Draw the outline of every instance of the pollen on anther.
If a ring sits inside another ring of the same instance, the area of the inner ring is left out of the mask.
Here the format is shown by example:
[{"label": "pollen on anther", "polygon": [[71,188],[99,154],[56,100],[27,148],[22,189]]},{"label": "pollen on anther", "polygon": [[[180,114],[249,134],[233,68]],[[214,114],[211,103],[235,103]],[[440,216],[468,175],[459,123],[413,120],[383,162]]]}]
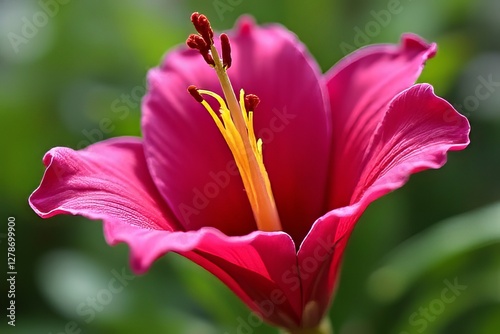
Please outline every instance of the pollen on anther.
[{"label": "pollen on anther", "polygon": [[207,51],[210,49],[209,48],[204,40],[201,36],[193,34],[191,34],[186,41],[186,43],[191,49],[195,49],[201,51],[199,52]]},{"label": "pollen on anther", "polygon": [[212,56],[210,54],[210,48],[206,43],[204,39],[200,36],[195,34],[191,34],[186,41],[187,46],[192,49],[197,50],[198,50],[203,57],[206,62],[210,65],[215,66],[215,63]]},{"label": "pollen on anther", "polygon": [[196,12],[191,15],[191,21],[193,24],[198,33],[202,36],[206,43],[209,47],[212,46],[213,42],[213,30],[208,19],[205,15]]},{"label": "pollen on anther", "polygon": [[230,68],[232,63],[231,52],[231,48],[229,40],[229,38],[226,34],[222,33],[220,37],[222,52],[223,65],[226,69]]},{"label": "pollen on anther", "polygon": [[201,103],[205,100],[199,92],[196,86],[192,85],[191,84],[188,88],[188,91],[193,97],[197,102]]}]

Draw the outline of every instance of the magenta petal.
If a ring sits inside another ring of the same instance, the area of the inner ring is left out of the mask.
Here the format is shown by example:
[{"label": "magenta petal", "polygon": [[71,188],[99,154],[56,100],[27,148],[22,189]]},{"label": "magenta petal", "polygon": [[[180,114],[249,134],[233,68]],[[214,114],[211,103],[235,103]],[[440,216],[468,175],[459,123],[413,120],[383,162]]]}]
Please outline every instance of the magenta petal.
[{"label": "magenta petal", "polygon": [[390,45],[374,45],[363,48],[346,57],[337,64],[326,74],[333,119],[333,131],[334,141],[333,156],[334,168],[330,186],[330,209],[351,204],[355,181],[359,177],[360,167],[364,153],[377,126],[382,119],[390,101],[399,93],[413,84],[420,74],[426,60],[434,56],[436,51],[436,45],[427,43],[417,36],[408,34],[403,36],[400,46]]},{"label": "magenta petal", "polygon": [[[316,218],[324,211],[324,203],[316,198],[324,198],[326,177],[330,148],[329,113],[325,101],[318,67],[292,33],[280,26],[257,27],[247,18],[241,21],[236,31],[230,34],[233,59],[233,64],[228,72],[237,93],[242,87],[248,93],[257,94],[262,101],[255,113],[256,134],[264,140],[264,161],[267,168],[284,228],[295,240],[300,241]],[[161,69],[152,70],[149,75],[150,90],[144,102],[143,128],[146,152],[151,171],[160,191],[187,229],[196,229],[206,225],[216,227],[228,235],[242,235],[256,229],[240,177],[234,170],[233,160],[228,148],[207,112],[185,91],[190,84],[222,94],[214,71],[208,67],[196,52],[175,50],[168,54]]]},{"label": "magenta petal", "polygon": [[213,274],[223,282],[244,302],[253,310],[261,314],[266,321],[282,326],[289,327],[299,326],[300,318],[300,291],[299,286],[289,284],[289,280],[297,281],[295,268],[296,264],[295,246],[290,237],[284,233],[273,233],[255,232],[243,237],[229,237],[212,228],[203,228],[197,231],[183,232],[174,232],[144,229],[126,224],[106,223],[105,230],[106,240],[113,245],[123,241],[131,246],[132,269],[140,273],[146,271],[153,261],[168,252],[176,252],[188,258]]},{"label": "magenta petal", "polygon": [[[179,253],[197,263],[215,275],[237,294],[250,308],[261,313],[267,321],[283,326],[297,326],[300,320],[300,290],[298,286],[290,286],[287,280],[297,281],[295,245],[290,237],[284,232],[271,233],[257,232],[241,237],[229,237],[212,227],[190,232],[176,231],[176,224],[149,176],[143,153],[141,140],[137,138],[118,138],[94,144],[83,150],[75,151],[68,148],[54,148],[43,157],[47,169],[41,184],[30,197],[30,205],[42,217],[46,218],[59,214],[81,215],[93,219],[103,219],[106,241],[112,245],[125,241],[131,247],[131,266],[135,272],[144,273],[156,259],[170,251]],[[287,273],[286,280],[282,278]]]},{"label": "magenta petal", "polygon": [[344,209],[338,209],[331,212],[327,215],[317,220],[301,246],[298,255],[297,263],[301,274],[302,288],[303,313],[302,322],[302,327],[314,327],[318,325],[325,315],[330,305],[340,272],[341,261],[350,235],[350,231],[340,230],[339,227],[352,226],[352,228],[364,209],[352,210],[346,213]]},{"label": "magenta petal", "polygon": [[353,198],[357,202],[361,197],[378,193],[384,193],[400,187],[406,182],[409,175],[425,169],[442,167],[446,161],[446,152],[450,150],[462,150],[469,144],[469,136],[470,127],[467,119],[461,115],[445,100],[435,95],[432,86],[425,84],[420,84],[412,87],[403,92],[394,99],[382,122],[377,129],[363,160],[362,167],[362,172],[356,186]]},{"label": "magenta petal", "polygon": [[[430,168],[438,168],[444,165],[448,151],[465,149],[469,142],[469,124],[466,118],[459,114],[449,103],[435,95],[430,85],[422,84],[411,87],[404,91],[393,100],[383,120],[378,128],[361,165],[361,176],[357,179],[352,205],[331,211],[316,222],[300,247],[298,264],[300,268],[314,268],[307,272],[308,276],[303,280],[304,304],[317,301],[319,310],[327,310],[339,273],[340,265],[347,240],[361,214],[371,202],[406,183],[411,174]],[[330,258],[324,253],[325,245],[331,245]]]},{"label": "magenta petal", "polygon": [[260,97],[261,103],[255,112],[256,133],[264,142],[264,161],[267,168],[284,230],[299,244],[307,233],[311,225],[325,210],[324,195],[326,191],[327,170],[330,158],[331,143],[330,112],[322,77],[319,67],[296,36],[281,26],[271,25],[261,28],[253,26],[252,22],[244,18],[239,23],[239,32],[231,39],[238,47],[234,54],[234,63],[242,65],[229,71],[236,87],[241,88]]},{"label": "magenta petal", "polygon": [[220,92],[216,87],[216,77],[212,70],[197,53],[185,50],[174,50],[167,55],[163,68],[151,70],[148,75],[149,91],[144,100],[142,124],[146,154],[150,172],[160,192],[186,230],[195,230],[205,226],[213,226],[228,235],[244,235],[256,229],[248,200],[243,190],[244,188],[231,154],[221,135],[207,111],[188,94],[187,87],[191,84]]},{"label": "magenta petal", "polygon": [[151,229],[174,230],[177,224],[170,214],[149,175],[144,156],[142,142],[137,138],[126,138],[122,137],[93,144],[85,149],[78,151],[62,147],[53,148],[44,157],[43,162],[47,168],[41,183],[30,197],[29,202],[34,211],[43,218],[47,218],[60,214],[82,215],[91,219],[101,219],[112,222],[116,221]]}]

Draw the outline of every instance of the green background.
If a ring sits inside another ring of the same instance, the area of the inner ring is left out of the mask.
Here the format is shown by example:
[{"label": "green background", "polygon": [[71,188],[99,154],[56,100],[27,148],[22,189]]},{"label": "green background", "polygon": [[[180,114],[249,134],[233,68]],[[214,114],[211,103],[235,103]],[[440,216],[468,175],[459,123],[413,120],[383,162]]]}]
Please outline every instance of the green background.
[{"label": "green background", "polygon": [[[105,137],[140,134],[140,96],[144,91],[146,71],[157,65],[166,50],[184,41],[193,30],[188,19],[193,10],[207,14],[216,30],[229,29],[241,14],[252,14],[259,23],[280,22],[297,34],[325,71],[344,55],[342,47],[387,42],[396,43],[403,32],[413,32],[439,44],[439,54],[429,62],[419,81],[431,83],[438,94],[445,97],[468,117],[472,123],[471,146],[462,152],[452,152],[444,169],[416,174],[405,187],[375,202],[361,219],[348,247],[338,292],[330,313],[337,334],[412,334],[417,333],[496,334],[500,327],[500,157],[498,145],[500,138],[500,89],[494,88],[488,98],[473,99],[482,78],[500,82],[500,3],[495,0],[462,0],[452,1],[410,0],[394,1],[258,0],[182,1],[178,0],[114,1],[107,0],[61,1],[58,12],[14,50],[8,33],[20,34],[25,18],[30,21],[42,8],[38,1],[0,0],[0,104],[1,146],[0,200],[1,296],[0,333],[64,333],[67,325],[74,321],[82,333],[238,333],[238,326],[249,318],[249,311],[227,288],[203,270],[173,253],[157,261],[146,275],[134,278],[91,320],[76,313],[77,306],[106,287],[114,272],[128,267],[128,249],[124,244],[110,249],[104,241],[101,224],[76,217],[57,217],[44,221],[34,214],[27,205],[27,197],[38,185],[43,172],[41,158],[46,151],[55,146],[78,147],[85,144],[85,131],[99,128],[103,119],[110,118],[112,125]],[[16,327],[6,326],[6,226],[9,215],[15,217],[17,250]],[[456,281],[466,287],[449,303],[442,303],[442,290]],[[131,94],[128,116],[121,120],[112,110],[113,104],[122,103],[123,94]],[[399,11],[382,22],[376,20],[380,13],[394,5]],[[240,333],[276,333],[275,329],[262,325]],[[430,316],[423,315],[430,306]],[[361,39],[360,32],[369,33]]]}]

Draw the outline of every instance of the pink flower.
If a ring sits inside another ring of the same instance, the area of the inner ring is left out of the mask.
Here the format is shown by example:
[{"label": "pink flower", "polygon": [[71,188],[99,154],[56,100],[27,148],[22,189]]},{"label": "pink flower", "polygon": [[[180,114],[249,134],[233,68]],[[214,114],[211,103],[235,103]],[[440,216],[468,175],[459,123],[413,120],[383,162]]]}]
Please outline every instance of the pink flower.
[{"label": "pink flower", "polygon": [[[121,137],[97,143],[78,151],[62,147],[52,148],[43,159],[46,169],[42,182],[30,197],[30,205],[43,219],[59,214],[81,215],[91,219],[103,220],[105,237],[110,246],[125,241],[131,248],[131,266],[138,273],[144,273],[154,261],[168,252],[176,252],[198,264],[219,278],[245,303],[270,323],[289,329],[316,327],[324,316],[332,299],[344,250],[357,220],[371,202],[406,183],[412,173],[445,165],[447,151],[464,149],[468,144],[469,123],[447,101],[435,95],[430,84],[415,84],[425,62],[436,53],[436,45],[427,43],[416,35],[403,35],[400,45],[374,45],[363,48],[346,57],[325,74],[294,35],[280,25],[256,26],[250,18],[242,18],[234,30],[222,36],[222,62],[211,44],[219,45],[219,37],[211,35],[210,23],[202,16],[194,13],[193,22],[200,35],[192,35],[187,41],[192,50],[182,46],[169,52],[160,67],[148,73],[149,90],[143,102],[142,138]],[[227,72],[234,87],[256,95],[242,94],[240,107],[226,92],[225,99],[216,100],[223,92],[217,76],[223,79]],[[222,115],[211,116],[206,108],[221,109]],[[241,132],[234,113],[245,121]],[[259,148],[259,137],[264,144]]]}]

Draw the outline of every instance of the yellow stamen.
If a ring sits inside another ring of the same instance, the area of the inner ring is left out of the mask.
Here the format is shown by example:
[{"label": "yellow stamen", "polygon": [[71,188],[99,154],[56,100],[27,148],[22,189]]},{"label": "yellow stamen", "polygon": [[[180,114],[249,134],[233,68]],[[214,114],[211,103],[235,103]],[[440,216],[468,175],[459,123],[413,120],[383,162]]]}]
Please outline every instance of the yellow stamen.
[{"label": "yellow stamen", "polygon": [[215,69],[224,93],[225,100],[217,94],[206,90],[198,90],[199,94],[211,96],[216,99],[220,106],[220,117],[205,100],[201,102],[213,119],[231,151],[241,176],[257,225],[258,229],[264,231],[278,231],[282,229],[268,175],[264,165],[262,151],[262,140],[256,138],[253,125],[253,110],[246,110],[245,103],[245,92],[241,90],[238,102],[225,68],[213,44],[210,49],[215,65]]}]

